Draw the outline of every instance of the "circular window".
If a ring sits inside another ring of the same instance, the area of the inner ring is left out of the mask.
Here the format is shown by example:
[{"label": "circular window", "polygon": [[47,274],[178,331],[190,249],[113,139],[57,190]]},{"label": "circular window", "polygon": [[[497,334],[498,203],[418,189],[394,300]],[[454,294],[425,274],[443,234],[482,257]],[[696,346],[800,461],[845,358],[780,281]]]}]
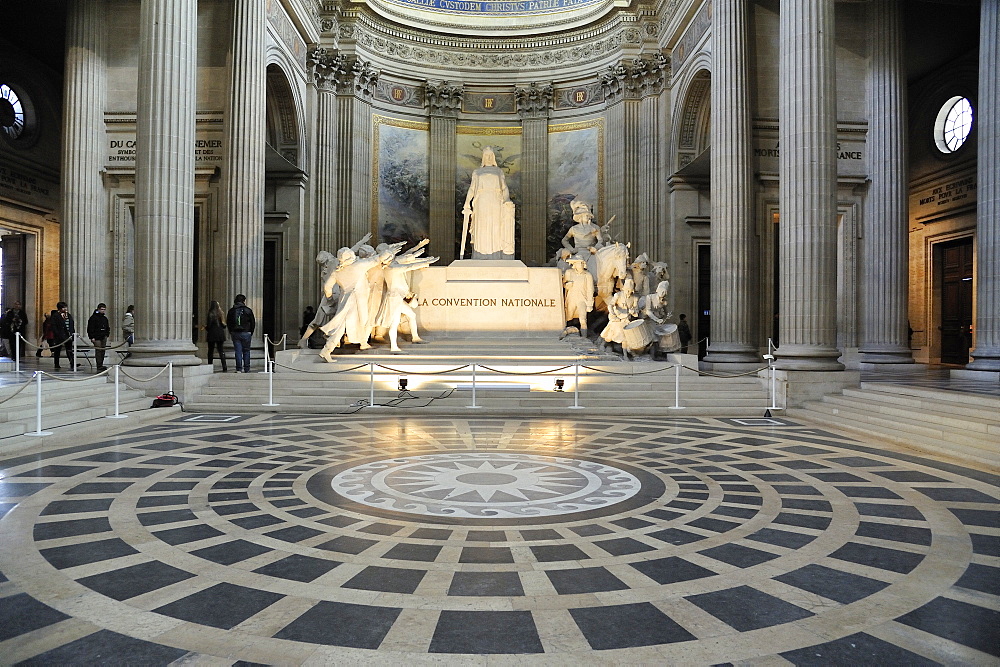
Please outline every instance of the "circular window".
[{"label": "circular window", "polygon": [[956,96],[950,99],[943,105],[938,113],[935,125],[935,141],[938,148],[942,153],[954,153],[965,143],[971,131],[974,118],[973,108],[970,101],[966,97]]},{"label": "circular window", "polygon": [[15,139],[21,136],[25,128],[25,117],[24,106],[20,98],[14,90],[6,84],[0,84],[0,129],[9,139]]}]

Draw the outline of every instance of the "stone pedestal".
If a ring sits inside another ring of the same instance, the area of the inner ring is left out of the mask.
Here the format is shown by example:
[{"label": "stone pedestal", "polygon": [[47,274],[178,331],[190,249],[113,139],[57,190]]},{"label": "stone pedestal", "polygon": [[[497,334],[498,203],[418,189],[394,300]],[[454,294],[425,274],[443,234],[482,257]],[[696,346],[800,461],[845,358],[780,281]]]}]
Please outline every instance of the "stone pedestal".
[{"label": "stone pedestal", "polygon": [[[796,371],[774,370],[777,405],[787,407],[798,407],[809,401],[819,400],[822,396],[840,391],[848,387],[856,387],[860,385],[860,371]],[[769,370],[762,370],[757,375],[765,385],[769,387],[770,379]]]},{"label": "stone pedestal", "polygon": [[520,260],[459,260],[446,267],[433,267],[413,273],[412,288],[417,297],[417,315],[421,333],[464,333],[473,332],[530,336],[558,336],[565,327],[561,274],[556,267],[528,267]]}]

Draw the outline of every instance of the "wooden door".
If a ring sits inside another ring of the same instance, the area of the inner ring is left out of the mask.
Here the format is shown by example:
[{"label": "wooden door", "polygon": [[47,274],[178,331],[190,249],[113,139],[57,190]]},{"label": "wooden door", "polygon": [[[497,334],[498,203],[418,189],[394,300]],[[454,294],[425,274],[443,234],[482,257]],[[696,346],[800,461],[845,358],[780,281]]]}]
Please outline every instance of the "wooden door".
[{"label": "wooden door", "polygon": [[26,242],[26,236],[22,234],[0,236],[0,252],[2,252],[2,294],[0,294],[0,304],[4,310],[12,306],[15,301],[20,301],[27,311],[25,300]]},{"label": "wooden door", "polygon": [[973,303],[973,239],[969,237],[940,245],[940,258],[942,270],[941,317],[939,327],[941,338],[941,363],[964,364],[968,363],[971,344]]}]

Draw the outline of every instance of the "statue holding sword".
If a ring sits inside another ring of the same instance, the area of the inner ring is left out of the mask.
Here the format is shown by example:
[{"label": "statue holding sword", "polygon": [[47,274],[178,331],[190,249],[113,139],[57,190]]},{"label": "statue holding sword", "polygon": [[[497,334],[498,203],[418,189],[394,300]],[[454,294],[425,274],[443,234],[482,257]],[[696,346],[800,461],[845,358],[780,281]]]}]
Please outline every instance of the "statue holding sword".
[{"label": "statue holding sword", "polygon": [[472,259],[514,259],[514,204],[510,199],[504,173],[497,165],[495,153],[488,145],[483,151],[481,166],[473,171],[472,179],[463,208],[463,226],[459,259],[464,259],[467,240],[472,240]]}]

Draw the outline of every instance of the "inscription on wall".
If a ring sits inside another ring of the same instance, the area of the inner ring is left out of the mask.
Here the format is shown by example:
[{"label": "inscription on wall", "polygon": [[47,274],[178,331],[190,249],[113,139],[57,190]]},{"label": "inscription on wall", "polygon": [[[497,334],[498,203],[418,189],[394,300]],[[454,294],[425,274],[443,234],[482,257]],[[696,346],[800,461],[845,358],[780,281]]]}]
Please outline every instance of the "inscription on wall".
[{"label": "inscription on wall", "polygon": [[16,201],[33,203],[49,208],[55,208],[59,191],[58,185],[33,175],[5,166],[0,166],[0,196]]},{"label": "inscription on wall", "polygon": [[[109,165],[116,166],[134,166],[137,144],[135,135],[127,136],[119,135],[108,140],[108,152],[106,160]],[[222,163],[224,158],[224,144],[222,139],[212,138],[197,138],[194,143],[196,166],[202,166],[206,163]]]},{"label": "inscription on wall", "polygon": [[930,222],[937,218],[952,214],[957,210],[974,207],[977,200],[977,180],[974,174],[953,176],[947,179],[937,179],[932,183],[913,189],[910,195],[910,206],[911,214],[918,222]]}]

